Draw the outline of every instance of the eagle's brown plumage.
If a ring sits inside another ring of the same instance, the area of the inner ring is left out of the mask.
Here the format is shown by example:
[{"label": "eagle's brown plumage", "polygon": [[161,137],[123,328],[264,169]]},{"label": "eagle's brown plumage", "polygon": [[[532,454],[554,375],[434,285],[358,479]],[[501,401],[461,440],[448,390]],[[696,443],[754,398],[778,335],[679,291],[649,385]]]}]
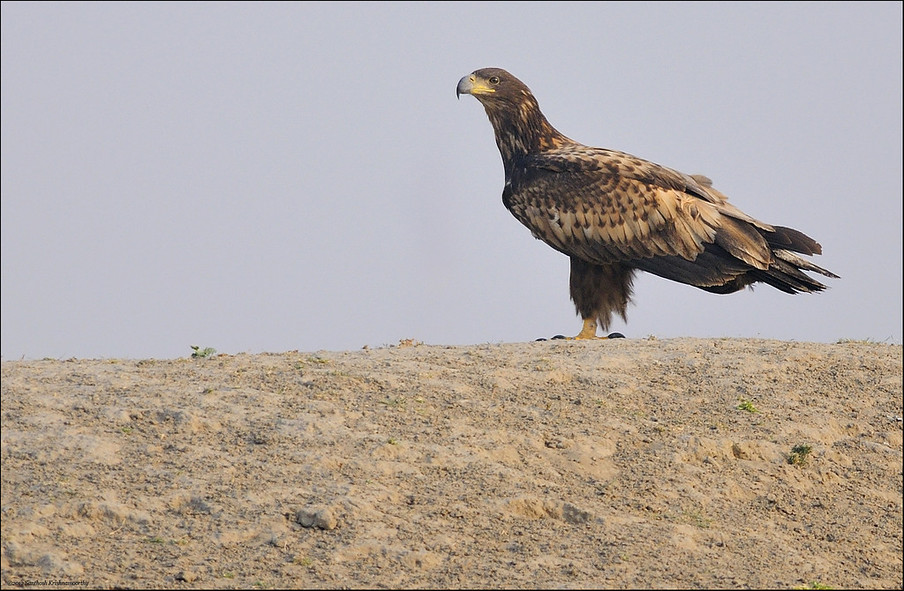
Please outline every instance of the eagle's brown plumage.
[{"label": "eagle's brown plumage", "polygon": [[456,94],[470,94],[482,103],[494,130],[505,171],[504,205],[538,238],[571,258],[570,295],[585,324],[577,338],[595,338],[597,324],[606,331],[615,312],[625,319],[635,271],[640,270],[719,294],[732,293],[759,281],[788,293],[813,292],[827,288],[802,271],[811,271],[837,279],[834,274],[797,256],[821,254],[821,245],[797,230],[763,223],[739,211],[703,176],[687,175],[622,152],[583,145],[564,136],[549,124],[529,88],[505,70],[487,67],[460,79]]}]

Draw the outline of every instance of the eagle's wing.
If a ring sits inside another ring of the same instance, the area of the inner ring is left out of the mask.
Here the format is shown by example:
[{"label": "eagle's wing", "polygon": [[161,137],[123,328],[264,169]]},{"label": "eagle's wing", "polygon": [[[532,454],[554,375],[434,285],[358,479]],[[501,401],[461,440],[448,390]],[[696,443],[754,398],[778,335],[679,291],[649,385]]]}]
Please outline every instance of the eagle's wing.
[{"label": "eagle's wing", "polygon": [[774,261],[772,250],[760,231],[773,232],[774,228],[750,217],[728,203],[724,195],[713,189],[705,177],[687,175],[623,153],[576,144],[528,156],[513,167],[503,198],[512,213],[540,239],[563,253],[597,264],[630,264],[668,278],[698,286],[719,286],[753,268],[764,270]]}]

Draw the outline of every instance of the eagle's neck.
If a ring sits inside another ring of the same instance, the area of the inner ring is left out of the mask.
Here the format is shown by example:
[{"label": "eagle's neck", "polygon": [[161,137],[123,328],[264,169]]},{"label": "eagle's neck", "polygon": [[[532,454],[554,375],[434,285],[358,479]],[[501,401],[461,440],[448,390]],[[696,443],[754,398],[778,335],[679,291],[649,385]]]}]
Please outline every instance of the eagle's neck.
[{"label": "eagle's neck", "polygon": [[526,156],[558,147],[571,140],[552,127],[540,110],[535,98],[530,94],[523,96],[520,103],[501,106],[485,104],[485,110],[494,129],[497,146],[501,154],[507,178],[517,160]]}]

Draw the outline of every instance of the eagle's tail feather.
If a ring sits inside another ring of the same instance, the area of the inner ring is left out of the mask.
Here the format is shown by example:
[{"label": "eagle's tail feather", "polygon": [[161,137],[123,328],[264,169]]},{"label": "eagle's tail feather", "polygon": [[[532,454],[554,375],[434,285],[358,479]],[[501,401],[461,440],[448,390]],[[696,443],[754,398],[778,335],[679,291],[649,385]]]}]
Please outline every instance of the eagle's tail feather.
[{"label": "eagle's tail feather", "polygon": [[778,249],[795,252],[807,255],[822,254],[822,248],[820,244],[805,234],[795,229],[782,226],[773,226],[774,232],[765,232],[763,234],[768,243],[773,250]]}]

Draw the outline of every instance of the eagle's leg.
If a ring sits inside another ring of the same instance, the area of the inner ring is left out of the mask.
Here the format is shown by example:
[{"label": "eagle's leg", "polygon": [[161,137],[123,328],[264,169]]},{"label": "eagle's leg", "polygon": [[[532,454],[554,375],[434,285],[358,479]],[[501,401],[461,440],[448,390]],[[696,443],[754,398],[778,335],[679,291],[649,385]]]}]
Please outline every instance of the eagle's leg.
[{"label": "eagle's leg", "polygon": [[[604,331],[609,327],[613,313],[625,318],[627,305],[631,295],[634,270],[629,267],[616,264],[600,265],[571,257],[570,282],[570,294],[577,312],[583,320],[583,329],[574,339],[603,339],[611,337],[597,337],[596,333],[598,324]],[[614,336],[622,336],[617,333],[613,333]]]},{"label": "eagle's leg", "polygon": [[596,337],[597,325],[597,318],[583,318],[583,327],[579,334],[572,338],[576,340],[605,338],[607,337]]}]

